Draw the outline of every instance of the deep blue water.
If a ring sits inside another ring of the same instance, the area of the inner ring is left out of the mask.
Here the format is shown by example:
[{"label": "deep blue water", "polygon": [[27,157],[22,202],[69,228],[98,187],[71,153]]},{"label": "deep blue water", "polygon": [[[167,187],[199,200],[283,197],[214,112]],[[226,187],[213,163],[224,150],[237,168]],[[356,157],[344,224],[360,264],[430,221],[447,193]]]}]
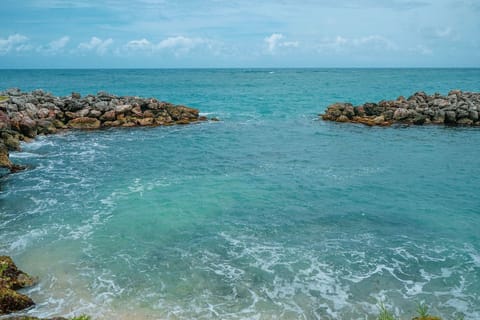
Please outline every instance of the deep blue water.
[{"label": "deep blue water", "polygon": [[179,104],[186,104],[223,120],[189,126],[106,130],[97,132],[75,132],[39,138],[11,156],[15,162],[29,165],[32,169],[2,178],[0,200],[0,253],[12,256],[23,269],[40,277],[40,284],[28,291],[38,304],[29,314],[45,316],[87,313],[101,319],[134,317],[138,319],[356,319],[375,318],[380,301],[405,318],[415,315],[416,303],[427,302],[432,313],[449,318],[480,319],[480,128],[433,127],[379,128],[321,122],[317,117],[331,102],[344,101],[358,103],[394,98],[419,91],[447,93],[451,89],[480,92],[480,69],[228,69],[216,70],[1,70],[0,89],[19,87],[25,91],[41,88],[57,95],[67,95],[74,91],[86,94],[104,90],[120,95],[152,96]]}]

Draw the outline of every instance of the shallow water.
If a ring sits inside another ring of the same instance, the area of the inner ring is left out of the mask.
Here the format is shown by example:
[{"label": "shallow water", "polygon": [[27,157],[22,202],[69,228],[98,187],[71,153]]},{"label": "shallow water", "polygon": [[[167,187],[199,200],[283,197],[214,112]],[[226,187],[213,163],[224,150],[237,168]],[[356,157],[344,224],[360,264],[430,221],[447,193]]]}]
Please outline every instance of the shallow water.
[{"label": "shallow water", "polygon": [[138,319],[338,319],[364,319],[367,313],[372,320],[380,300],[400,314],[414,315],[417,301],[429,303],[432,313],[447,317],[464,315],[466,319],[480,319],[480,154],[480,130],[473,128],[423,127],[374,128],[317,121],[317,114],[334,101],[366,102],[405,96],[419,90],[447,93],[450,88],[479,91],[480,69],[362,70],[239,70],[22,70],[0,72],[0,88],[16,86],[26,90],[41,88],[63,96],[75,90],[84,94],[105,90],[118,94],[150,96],[199,108],[204,113],[224,121],[182,127],[115,129],[96,132],[75,132],[39,138],[11,156],[15,162],[29,165],[32,169],[2,178],[0,201],[0,251],[13,257],[23,269],[40,277],[40,284],[28,291],[38,305],[28,313],[39,316],[90,314],[99,319],[134,316]]}]

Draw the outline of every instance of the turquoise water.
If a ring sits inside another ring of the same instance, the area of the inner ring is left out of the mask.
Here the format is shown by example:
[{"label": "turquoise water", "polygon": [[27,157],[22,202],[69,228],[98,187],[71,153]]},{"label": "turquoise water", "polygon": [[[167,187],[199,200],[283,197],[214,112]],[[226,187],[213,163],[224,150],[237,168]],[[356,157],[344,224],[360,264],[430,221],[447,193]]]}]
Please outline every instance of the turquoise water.
[{"label": "turquoise water", "polygon": [[448,318],[464,315],[466,319],[480,319],[480,132],[479,128],[415,127],[376,128],[319,121],[316,116],[335,100],[359,103],[406,96],[420,90],[445,93],[454,88],[480,92],[480,69],[403,69],[237,70],[8,70],[0,72],[0,88],[21,87],[24,91],[41,88],[62,96],[75,91],[85,94],[105,90],[118,94],[150,96],[199,108],[205,115],[220,117],[223,121],[181,127],[116,129],[94,132],[73,132],[40,138],[23,146],[23,152],[10,155],[15,162],[31,166],[29,170],[0,179],[0,252],[12,256],[23,269],[40,277],[39,285],[27,291],[38,304],[29,314],[40,316],[90,314],[99,319],[123,318],[148,319],[361,319],[374,319],[380,300],[399,314],[414,316],[417,302],[427,302],[433,313]]}]

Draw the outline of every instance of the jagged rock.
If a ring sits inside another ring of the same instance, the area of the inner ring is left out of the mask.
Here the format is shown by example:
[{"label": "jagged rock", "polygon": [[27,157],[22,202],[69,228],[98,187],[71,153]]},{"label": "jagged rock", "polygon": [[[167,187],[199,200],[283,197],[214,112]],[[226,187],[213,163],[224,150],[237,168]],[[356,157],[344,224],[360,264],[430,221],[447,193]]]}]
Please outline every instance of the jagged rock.
[{"label": "jagged rock", "polygon": [[34,305],[33,300],[27,296],[19,293],[11,289],[3,287],[5,288],[0,288],[0,314],[7,314],[25,309],[30,307]]},{"label": "jagged rock", "polygon": [[11,151],[16,150],[20,150],[20,135],[18,132],[11,130],[1,130],[0,133],[0,137],[4,144],[10,152]]},{"label": "jagged rock", "polygon": [[443,124],[445,121],[445,111],[441,110],[436,110],[432,119],[432,123],[441,124]]},{"label": "jagged rock", "polygon": [[383,112],[385,108],[382,106],[378,105],[374,103],[367,103],[364,105],[364,109],[367,116],[379,116]]},{"label": "jagged rock", "polygon": [[77,113],[69,111],[66,111],[64,114],[64,116],[68,119],[73,119],[77,118]]},{"label": "jagged rock", "polygon": [[115,96],[109,93],[104,91],[101,91],[97,93],[97,98],[100,100],[106,101],[110,101],[115,98]]},{"label": "jagged rock", "polygon": [[57,132],[57,129],[53,122],[48,120],[43,120],[43,119],[37,121],[37,133],[40,134],[53,134]]},{"label": "jagged rock", "polygon": [[168,115],[164,116],[159,116],[155,118],[155,123],[159,125],[164,125],[169,124],[173,122],[173,119]]},{"label": "jagged rock", "polygon": [[445,108],[450,106],[451,105],[448,99],[441,98],[439,99],[434,99],[432,105],[435,105],[439,107],[440,108]]},{"label": "jagged rock", "polygon": [[12,170],[11,169],[13,165],[9,158],[9,154],[7,146],[5,145],[3,141],[0,141],[0,167],[6,168],[10,170]]},{"label": "jagged rock", "polygon": [[135,106],[131,111],[134,116],[140,118],[144,116],[140,106]]},{"label": "jagged rock", "polygon": [[456,115],[455,111],[446,111],[445,114],[445,123],[453,124],[456,123]]},{"label": "jagged rock", "polygon": [[28,117],[23,117],[19,123],[19,128],[21,133],[26,136],[30,138],[34,138],[37,134],[37,131],[36,122]]},{"label": "jagged rock", "polygon": [[338,122],[349,122],[350,120],[348,116],[341,114],[343,115],[341,115],[335,120]]},{"label": "jagged rock", "polygon": [[109,105],[107,101],[99,101],[94,104],[94,108],[99,110],[101,111],[105,111],[109,109]]},{"label": "jagged rock", "polygon": [[380,125],[384,123],[385,121],[385,117],[382,115],[379,116],[374,118],[373,121],[375,124],[376,125]]},{"label": "jagged rock", "polygon": [[51,114],[49,109],[44,107],[43,107],[39,109],[37,113],[38,118],[41,119],[49,118]]},{"label": "jagged rock", "polygon": [[102,112],[98,110],[92,109],[94,110],[90,110],[90,112],[88,114],[89,117],[98,118],[102,115]]},{"label": "jagged rock", "polygon": [[20,96],[22,94],[20,89],[18,88],[10,88],[5,91],[6,95],[11,96]]},{"label": "jagged rock", "polygon": [[120,126],[125,122],[121,120],[116,120],[114,121],[105,121],[103,124],[104,127],[118,127]]},{"label": "jagged rock", "polygon": [[455,122],[459,125],[465,126],[469,126],[473,125],[474,121],[473,121],[470,119],[466,118],[462,118],[456,121],[458,122]]},{"label": "jagged rock", "polygon": [[154,118],[141,118],[136,120],[138,125],[143,126],[150,126],[154,124]]},{"label": "jagged rock", "polygon": [[146,117],[155,117],[155,114],[150,110],[146,110],[143,112],[143,116]]},{"label": "jagged rock", "polygon": [[456,115],[457,119],[467,118],[469,115],[469,113],[468,108],[458,108],[456,111]]},{"label": "jagged rock", "polygon": [[408,110],[404,108],[398,108],[398,109],[394,111],[393,118],[393,119],[399,121],[397,120],[402,120],[408,118],[410,114]]},{"label": "jagged rock", "polygon": [[21,111],[25,111],[27,115],[31,118],[36,118],[37,116],[38,111],[39,111],[35,105],[29,102],[27,102],[22,109],[24,109]]},{"label": "jagged rock", "polygon": [[66,110],[65,111],[75,112],[82,109],[83,107],[83,105],[78,101],[80,100],[68,100],[68,99],[63,101],[64,105],[62,108]]},{"label": "jagged rock", "polygon": [[33,285],[35,281],[33,278],[18,269],[10,257],[6,256],[0,256],[0,315],[7,314],[25,309],[34,305],[34,302],[28,297],[15,291],[16,290]]},{"label": "jagged rock", "polygon": [[426,115],[421,114],[417,114],[414,118],[413,120],[413,124],[418,125],[423,125],[426,121],[428,119]]},{"label": "jagged rock", "polygon": [[478,121],[479,119],[479,115],[478,111],[473,110],[469,112],[469,118],[474,121]]},{"label": "jagged rock", "polygon": [[100,128],[101,124],[101,123],[98,119],[94,118],[84,117],[80,117],[70,120],[67,125],[67,126],[74,129],[96,129]]},{"label": "jagged rock", "polygon": [[105,121],[114,121],[116,119],[116,115],[115,110],[111,110],[104,113],[100,118],[100,120]]},{"label": "jagged rock", "polygon": [[198,110],[189,108],[184,106],[171,106],[169,105],[166,109],[168,113],[174,121],[176,121],[184,119],[194,119],[198,118],[198,114],[199,114]]},{"label": "jagged rock", "polygon": [[58,129],[67,129],[68,127],[61,121],[57,119],[56,119],[52,121],[52,124]]},{"label": "jagged rock", "polygon": [[75,113],[75,118],[87,117],[88,115],[91,111],[91,109],[87,107],[85,108],[84,108],[80,110]]},{"label": "jagged rock", "polygon": [[10,129],[11,125],[10,124],[10,119],[8,115],[5,112],[1,111],[0,112],[0,129]]},{"label": "jagged rock", "polygon": [[124,105],[118,105],[115,107],[115,111],[117,114],[121,114],[126,113],[131,110],[133,109],[132,105],[126,104]]},{"label": "jagged rock", "polygon": [[31,286],[35,284],[36,280],[17,268],[17,267],[11,258],[7,256],[0,256],[0,287],[3,287],[15,290]]}]

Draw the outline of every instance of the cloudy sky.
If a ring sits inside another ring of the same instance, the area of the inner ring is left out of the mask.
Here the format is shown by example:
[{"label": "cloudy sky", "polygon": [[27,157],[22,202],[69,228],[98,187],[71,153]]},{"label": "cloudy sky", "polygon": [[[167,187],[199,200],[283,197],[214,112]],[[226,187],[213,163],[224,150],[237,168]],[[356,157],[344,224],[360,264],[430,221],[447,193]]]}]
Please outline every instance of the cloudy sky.
[{"label": "cloudy sky", "polygon": [[140,68],[179,67],[480,67],[480,0],[242,0],[2,0],[0,27],[0,68],[31,68],[52,67],[57,68],[114,67]]}]

